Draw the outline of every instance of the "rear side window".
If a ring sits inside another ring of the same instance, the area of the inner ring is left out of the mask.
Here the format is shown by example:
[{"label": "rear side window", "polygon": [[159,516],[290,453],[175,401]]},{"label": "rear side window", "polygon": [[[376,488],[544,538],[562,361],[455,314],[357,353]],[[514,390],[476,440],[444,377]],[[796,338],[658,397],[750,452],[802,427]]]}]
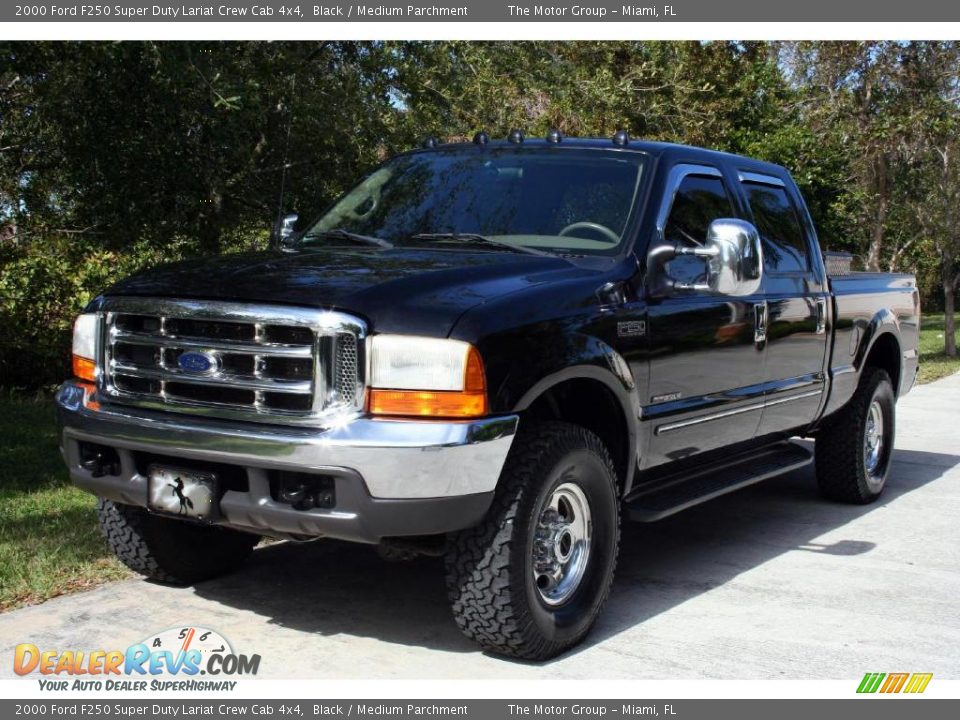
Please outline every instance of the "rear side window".
[{"label": "rear side window", "polygon": [[[718,177],[691,174],[684,177],[677,190],[664,229],[665,240],[687,247],[699,247],[705,243],[709,225],[714,219],[735,217],[732,204],[722,179]],[[680,282],[694,283],[705,281],[706,264],[701,259],[686,255],[677,257],[666,264],[666,269],[669,276]]]},{"label": "rear side window", "polygon": [[785,188],[746,181],[743,186],[762,241],[765,268],[772,272],[807,272],[810,267],[808,249],[802,225],[798,214]]}]

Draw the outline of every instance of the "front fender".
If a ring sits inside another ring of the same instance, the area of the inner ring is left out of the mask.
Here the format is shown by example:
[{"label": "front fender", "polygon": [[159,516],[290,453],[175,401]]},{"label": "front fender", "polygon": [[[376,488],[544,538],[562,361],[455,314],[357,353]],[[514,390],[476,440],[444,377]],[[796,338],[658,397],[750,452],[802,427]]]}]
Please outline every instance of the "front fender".
[{"label": "front fender", "polygon": [[567,336],[565,352],[543,352],[538,362],[517,364],[501,384],[497,394],[499,402],[512,413],[522,413],[552,388],[573,380],[590,380],[601,384],[608,389],[619,405],[626,427],[627,447],[625,489],[632,487],[638,449],[638,429],[639,405],[635,379],[626,360],[612,347],[598,338],[581,335],[577,337]]}]

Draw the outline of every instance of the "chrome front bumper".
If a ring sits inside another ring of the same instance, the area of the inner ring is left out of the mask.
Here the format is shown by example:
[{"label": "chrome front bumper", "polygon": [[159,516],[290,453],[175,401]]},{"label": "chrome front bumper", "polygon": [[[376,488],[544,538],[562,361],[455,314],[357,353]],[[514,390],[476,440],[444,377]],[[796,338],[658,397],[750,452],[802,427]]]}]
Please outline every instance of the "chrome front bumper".
[{"label": "chrome front bumper", "polygon": [[[325,429],[262,425],[187,416],[105,404],[96,409],[84,404],[83,388],[68,381],[55,394],[62,448],[74,484],[97,495],[126,504],[147,506],[147,480],[140,455],[221,464],[240,468],[247,476],[248,490],[225,490],[220,502],[221,524],[269,534],[325,535],[372,542],[385,536],[432,534],[459,529],[478,522],[487,510],[519,422],[516,415],[461,422],[401,421],[363,418]],[[271,498],[270,471],[286,471],[331,476],[336,482],[336,505],[328,509],[299,510]],[[96,476],[81,465],[81,442],[114,449],[119,457],[119,474]]]}]

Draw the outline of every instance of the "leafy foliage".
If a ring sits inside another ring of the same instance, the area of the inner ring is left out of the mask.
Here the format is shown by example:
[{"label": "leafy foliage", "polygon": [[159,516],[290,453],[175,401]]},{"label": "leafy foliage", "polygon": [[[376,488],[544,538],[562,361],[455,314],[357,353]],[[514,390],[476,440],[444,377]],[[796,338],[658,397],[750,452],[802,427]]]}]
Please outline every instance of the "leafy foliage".
[{"label": "leafy foliage", "polygon": [[123,42],[0,43],[0,385],[56,382],[66,368],[70,320],[86,301],[115,278],[167,260],[257,246],[278,213],[295,207],[305,217],[313,216],[359,176],[388,155],[412,146],[426,134],[462,139],[481,129],[502,137],[514,126],[538,136],[555,126],[567,134],[608,136],[621,127],[636,137],[689,143],[757,156],[789,167],[806,197],[826,248],[853,251],[861,267],[917,270],[926,305],[940,305],[945,278],[939,258],[945,246],[944,212],[918,220],[936,188],[937,153],[957,127],[957,42],[796,43],[730,42],[408,42]]},{"label": "leafy foliage", "polygon": [[[195,239],[178,236],[161,245],[140,241],[121,249],[106,247],[92,239],[52,234],[47,242],[0,246],[0,384],[15,387],[40,387],[52,385],[69,375],[72,324],[75,317],[95,295],[121,277],[125,277],[145,268],[200,254],[201,248]],[[224,251],[236,251],[265,244],[266,232],[258,236],[225,237],[222,243]]]}]

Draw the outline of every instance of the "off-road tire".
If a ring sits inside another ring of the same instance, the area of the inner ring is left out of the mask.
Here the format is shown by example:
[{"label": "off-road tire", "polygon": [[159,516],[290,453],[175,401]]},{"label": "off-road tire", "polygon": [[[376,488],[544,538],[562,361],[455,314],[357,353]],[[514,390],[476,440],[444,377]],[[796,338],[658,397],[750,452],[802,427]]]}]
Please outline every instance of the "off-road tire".
[{"label": "off-road tire", "polygon": [[[889,375],[883,369],[868,367],[864,372],[853,398],[824,425],[816,436],[815,451],[816,475],[821,494],[830,500],[854,504],[867,504],[876,500],[883,491],[889,471],[895,435],[895,396]],[[864,450],[865,439],[870,408],[875,401],[879,403],[883,418],[883,436],[882,449],[878,467],[873,473],[868,472]]]},{"label": "off-road tire", "polygon": [[142,508],[120,504],[98,497],[97,509],[101,531],[112,551],[130,569],[152,580],[173,584],[189,584],[225,574],[239,566],[249,555],[259,540],[258,536],[229,529],[202,525],[153,515]]},{"label": "off-road tire", "polygon": [[[527,427],[516,438],[503,469],[491,508],[481,524],[449,536],[445,558],[448,595],[456,622],[464,634],[488,651],[517,658],[542,661],[555,656],[580,642],[588,634],[610,592],[619,547],[620,521],[617,474],[608,450],[596,435],[581,427],[563,422],[544,422]],[[542,506],[556,487],[572,480],[578,484],[589,502],[592,525],[591,547],[584,575],[570,598],[558,606],[548,606],[541,597],[533,579],[532,538]]]}]

